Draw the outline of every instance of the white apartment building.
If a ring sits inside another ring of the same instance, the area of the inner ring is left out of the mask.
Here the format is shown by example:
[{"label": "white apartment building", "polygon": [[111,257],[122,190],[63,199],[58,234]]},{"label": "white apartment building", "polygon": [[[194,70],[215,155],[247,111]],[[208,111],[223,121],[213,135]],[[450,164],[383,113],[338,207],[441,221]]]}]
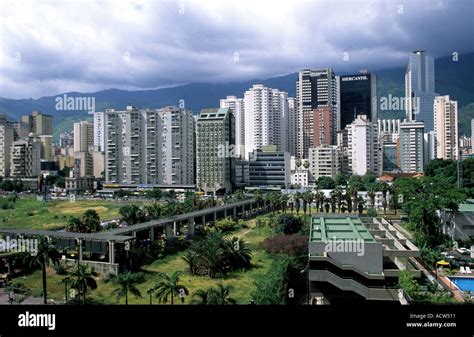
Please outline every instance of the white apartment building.
[{"label": "white apartment building", "polygon": [[192,111],[171,106],[167,106],[158,110],[158,116],[161,120],[162,153],[161,158],[163,172],[162,173],[162,184],[184,184],[189,185],[194,184],[194,137],[195,123]]},{"label": "white apartment building", "polygon": [[229,108],[234,113],[235,121],[235,151],[238,156],[242,158],[245,156],[245,106],[243,98],[238,98],[235,96],[228,96],[224,99],[220,99],[220,108]]},{"label": "white apartment building", "polygon": [[73,127],[74,133],[74,141],[73,145],[74,149],[74,152],[82,152],[89,151],[94,144],[94,125],[89,122],[85,121],[74,123]]},{"label": "white apartment building", "polygon": [[311,174],[315,180],[322,176],[326,176],[330,177],[334,179],[340,171],[340,159],[339,150],[338,146],[334,145],[329,145],[325,144],[311,149],[309,149],[309,170]]},{"label": "white apartment building", "polygon": [[298,134],[298,116],[297,112],[296,102],[294,97],[288,97],[287,102],[288,100],[288,115],[287,140],[287,151],[293,156],[297,156]]},{"label": "white apartment building", "polygon": [[457,160],[459,151],[458,146],[458,114],[457,101],[450,100],[449,94],[445,96],[436,96],[434,100],[434,128],[436,147],[436,158]]},{"label": "white apartment building", "polygon": [[425,158],[424,151],[424,123],[420,122],[409,122],[405,121],[400,124],[400,169],[405,173],[419,173],[424,171]]},{"label": "white apartment building", "polygon": [[381,145],[379,140],[377,124],[368,120],[366,115],[358,115],[354,122],[346,126],[347,132],[348,152],[348,166],[349,174],[358,175],[364,175],[369,171],[374,173],[377,175],[381,174],[382,168],[382,160]]}]

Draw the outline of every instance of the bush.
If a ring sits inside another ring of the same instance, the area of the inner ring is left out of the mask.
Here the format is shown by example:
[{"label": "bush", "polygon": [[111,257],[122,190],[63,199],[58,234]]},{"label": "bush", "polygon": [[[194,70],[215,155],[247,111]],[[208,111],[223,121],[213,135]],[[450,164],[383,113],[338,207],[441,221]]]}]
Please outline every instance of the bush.
[{"label": "bush", "polygon": [[292,259],[286,255],[279,255],[272,263],[269,272],[256,281],[256,291],[252,295],[252,300],[257,304],[273,305],[284,304],[285,302],[285,292],[288,279],[288,270]]},{"label": "bush", "polygon": [[228,232],[233,230],[236,229],[238,223],[230,218],[226,218],[216,221],[214,224],[214,228],[215,228],[224,232]]},{"label": "bush", "polygon": [[367,216],[370,217],[377,217],[378,215],[378,214],[377,210],[373,208],[369,208],[367,212]]},{"label": "bush", "polygon": [[53,267],[57,275],[67,275],[68,272],[67,271],[66,266],[62,263],[56,263],[58,264],[54,264]]},{"label": "bush", "polygon": [[270,254],[286,254],[292,256],[306,256],[308,253],[308,240],[306,236],[296,235],[278,235],[273,237],[265,239],[262,244],[264,249]]},{"label": "bush", "polygon": [[277,233],[286,234],[294,234],[298,233],[301,229],[303,225],[301,218],[297,216],[290,214],[281,214],[276,217],[275,223],[276,221],[276,229]]}]

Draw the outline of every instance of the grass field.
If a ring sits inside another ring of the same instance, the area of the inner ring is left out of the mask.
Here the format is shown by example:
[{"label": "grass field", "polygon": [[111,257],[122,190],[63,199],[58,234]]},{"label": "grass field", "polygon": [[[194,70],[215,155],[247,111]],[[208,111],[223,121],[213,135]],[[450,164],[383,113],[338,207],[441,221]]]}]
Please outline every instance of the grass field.
[{"label": "grass field", "polygon": [[[270,235],[270,229],[266,227],[259,229],[255,228],[255,219],[247,222],[248,228],[241,229],[231,235],[240,237],[249,243],[252,250],[252,267],[247,270],[232,273],[221,279],[213,279],[201,276],[194,276],[187,273],[182,275],[180,283],[188,288],[191,296],[185,299],[185,305],[190,302],[193,293],[197,290],[215,286],[219,283],[232,286],[231,296],[240,304],[248,304],[251,299],[251,294],[255,289],[255,281],[268,272],[271,264],[271,259],[259,244]],[[156,273],[163,272],[170,274],[177,270],[185,272],[186,264],[182,258],[184,251],[155,261],[151,264],[143,267],[146,277],[146,281],[138,285],[142,298],[129,297],[129,304],[149,304],[149,297],[146,292],[149,288],[154,287],[158,279]],[[99,303],[108,304],[125,303],[124,298],[117,302],[111,291],[117,286],[110,283],[105,283],[102,278],[98,278],[98,289],[88,292],[88,297]],[[60,281],[65,277],[56,274],[53,269],[48,269],[48,297],[58,301],[63,301],[64,295],[64,284]],[[16,278],[14,282],[20,282],[32,290],[32,296],[40,297],[42,293],[42,272],[38,270],[27,276]],[[158,304],[154,297],[153,303]]]},{"label": "grass field", "polygon": [[5,210],[0,208],[0,227],[6,227],[53,230],[63,228],[67,221],[68,217],[73,216],[79,217],[88,209],[92,209],[96,210],[102,220],[105,220],[119,217],[119,208],[124,204],[112,201],[96,200],[78,200],[75,202],[70,202],[66,200],[37,201],[36,197],[20,198],[14,204],[14,208]]}]

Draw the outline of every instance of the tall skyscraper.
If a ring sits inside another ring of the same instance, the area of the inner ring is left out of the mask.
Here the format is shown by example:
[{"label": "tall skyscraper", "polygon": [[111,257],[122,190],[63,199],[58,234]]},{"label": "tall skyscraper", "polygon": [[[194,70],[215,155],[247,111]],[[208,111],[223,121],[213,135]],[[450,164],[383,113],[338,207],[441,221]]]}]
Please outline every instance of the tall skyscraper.
[{"label": "tall skyscraper", "polygon": [[220,109],[203,109],[197,121],[196,132],[196,165],[197,187],[206,193],[229,192],[233,191],[235,168],[235,159],[227,153],[226,148],[228,144],[235,144],[235,116],[229,108],[222,108]]},{"label": "tall skyscraper", "polygon": [[288,133],[288,96],[286,92],[282,92],[277,89],[268,88],[260,84],[256,84],[246,92],[244,96],[245,114],[245,158],[248,159],[250,153],[257,149],[261,149],[264,146],[275,145],[279,151],[286,150]]},{"label": "tall skyscraper", "polygon": [[94,142],[93,144],[99,152],[101,152],[105,151],[105,113],[114,111],[113,109],[109,109],[104,112],[95,112],[94,115],[93,120],[94,128],[93,134],[94,138]]},{"label": "tall skyscraper", "polygon": [[29,133],[32,133],[37,136],[44,135],[52,135],[52,122],[53,118],[51,115],[43,114],[37,111],[33,111],[31,115],[26,115],[22,116],[22,122],[26,124],[28,128]]},{"label": "tall skyscraper", "polygon": [[195,122],[193,116],[192,111],[172,106],[167,106],[158,110],[158,117],[161,118],[161,136],[162,152],[161,156],[162,164],[162,184],[182,184],[191,185],[195,183],[194,174],[194,154],[195,148],[194,140]]},{"label": "tall skyscraper", "polygon": [[459,152],[458,148],[459,144],[458,135],[458,114],[457,101],[450,100],[449,94],[445,96],[437,96],[434,101],[434,128],[436,147],[436,158],[449,159],[457,160]]},{"label": "tall skyscraper", "polygon": [[295,97],[288,97],[288,114],[287,141],[288,145],[287,146],[288,152],[290,152],[291,156],[297,156],[298,134],[298,118]]},{"label": "tall skyscraper", "polygon": [[341,130],[354,121],[358,115],[366,115],[370,121],[377,122],[377,103],[376,76],[373,74],[356,74],[354,75],[338,76],[338,101],[337,105],[338,115],[337,129]]},{"label": "tall skyscraper", "polygon": [[421,122],[405,122],[400,123],[400,169],[405,173],[418,173],[424,171],[424,124]]},{"label": "tall skyscraper", "polygon": [[435,72],[434,59],[427,55],[425,51],[415,51],[410,53],[409,58],[409,62],[406,70],[405,79],[405,97],[406,119],[408,122],[417,120],[424,123],[425,132],[434,130],[434,121],[433,102],[436,95],[435,90]]},{"label": "tall skyscraper", "polygon": [[74,143],[73,143],[75,163],[75,171],[77,171],[73,174],[77,177],[92,176],[94,172],[93,173],[94,162],[92,154],[91,154],[93,146],[94,137],[93,133],[94,129],[93,124],[86,121],[82,121],[73,124],[74,136]]},{"label": "tall skyscraper", "polygon": [[[308,154],[308,149],[314,145],[314,130],[318,127],[314,125],[314,109],[321,107],[329,107],[331,110],[331,116],[333,126],[337,124],[337,89],[335,76],[332,69],[302,69],[299,73],[296,85],[296,98],[298,113],[298,157],[303,158],[307,158]],[[331,144],[335,144],[336,140],[335,132],[332,137]]]},{"label": "tall skyscraper", "polygon": [[80,122],[74,123],[73,127],[74,133],[74,142],[73,144],[74,148],[74,152],[80,152],[89,151],[93,144],[94,136],[93,132],[94,132],[93,124],[86,121],[82,121]]},{"label": "tall skyscraper", "polygon": [[235,137],[236,153],[238,156],[243,158],[245,155],[245,107],[243,98],[238,98],[235,96],[228,96],[224,99],[220,99],[220,108],[229,108],[234,113],[235,121]]},{"label": "tall skyscraper", "polygon": [[369,121],[367,116],[363,115],[358,115],[355,121],[346,126],[348,147],[347,151],[348,157],[348,164],[349,174],[358,175],[364,175],[370,171],[377,175],[381,174],[382,166],[382,158],[381,147],[378,134],[378,127],[376,122]]}]

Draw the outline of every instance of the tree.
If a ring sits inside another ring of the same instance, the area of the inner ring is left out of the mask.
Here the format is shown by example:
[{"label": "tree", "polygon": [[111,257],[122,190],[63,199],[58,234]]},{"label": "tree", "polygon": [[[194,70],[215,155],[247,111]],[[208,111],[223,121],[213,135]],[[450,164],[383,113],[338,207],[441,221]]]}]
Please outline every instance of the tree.
[{"label": "tree", "polygon": [[286,213],[287,206],[288,204],[289,198],[288,194],[281,194],[280,197],[280,203],[284,213]]},{"label": "tree", "polygon": [[52,264],[59,264],[59,253],[53,244],[49,242],[49,240],[43,236],[38,236],[38,249],[37,254],[33,257],[31,261],[31,266],[36,264],[42,266],[42,272],[43,294],[43,303],[47,305],[47,279],[46,268]]},{"label": "tree", "polygon": [[189,295],[189,290],[184,286],[179,283],[182,272],[180,271],[175,271],[171,276],[160,271],[157,275],[159,279],[155,287],[155,295],[160,303],[167,303],[169,298],[171,299],[171,305],[175,305],[174,304],[175,295],[179,297],[181,302],[184,303],[185,299],[185,296]]},{"label": "tree", "polygon": [[335,185],[335,184],[332,178],[327,176],[320,176],[317,181],[317,185],[318,189],[334,189]]},{"label": "tree", "polygon": [[299,213],[299,211],[301,206],[300,204],[302,197],[301,193],[297,192],[294,195],[294,199],[297,216]]},{"label": "tree", "polygon": [[335,182],[336,187],[344,187],[348,184],[347,177],[343,174],[339,174],[341,173],[337,174],[334,180]]},{"label": "tree", "polygon": [[357,208],[360,216],[361,215],[362,215],[364,209],[365,203],[365,201],[360,195],[357,199]]},{"label": "tree", "polygon": [[145,222],[147,220],[146,213],[137,205],[133,204],[131,205],[127,205],[123,206],[119,209],[119,213],[122,217],[122,220],[128,224],[129,225],[133,225],[141,222]]},{"label": "tree", "polygon": [[194,304],[207,305],[232,305],[236,304],[236,300],[230,297],[230,293],[233,287],[229,285],[224,285],[219,282],[216,289],[211,287],[206,289],[205,290],[201,289],[197,291],[192,295],[194,299],[192,303]]},{"label": "tree", "polygon": [[82,296],[83,301],[84,305],[86,301],[86,294],[88,289],[92,290],[97,289],[97,283],[91,271],[90,267],[85,265],[78,263],[74,268],[71,274],[72,279],[71,288],[76,290],[78,293],[79,302]]},{"label": "tree", "polygon": [[294,234],[292,235],[278,235],[265,239],[262,244],[264,249],[270,254],[274,255],[277,254],[285,254],[296,257],[303,256],[307,256],[308,252],[308,240],[306,236]]},{"label": "tree", "polygon": [[370,186],[376,182],[377,176],[372,172],[368,171],[362,178],[362,183],[365,190],[368,191]]},{"label": "tree", "polygon": [[[156,220],[161,218],[163,211],[162,213],[162,209],[159,203],[155,201],[153,204],[147,205],[145,206],[145,210],[148,218]],[[162,192],[159,190],[158,190],[158,191]]]},{"label": "tree", "polygon": [[388,193],[390,189],[388,184],[384,182],[383,181],[380,185],[380,189],[382,193],[382,205],[384,210],[384,214],[386,214],[387,204],[388,206],[387,197],[387,193]]},{"label": "tree", "polygon": [[374,183],[367,185],[367,195],[369,196],[370,200],[370,204],[371,208],[375,208],[375,198],[377,189],[377,185]]},{"label": "tree", "polygon": [[123,296],[125,298],[125,304],[128,305],[128,294],[130,293],[137,298],[142,298],[140,290],[135,285],[144,281],[144,275],[141,273],[136,273],[126,272],[117,275],[113,275],[108,278],[105,282],[111,282],[119,287],[114,289],[112,293],[116,296],[118,302]]},{"label": "tree", "polygon": [[290,234],[294,234],[300,231],[303,225],[301,218],[297,216],[290,214],[281,214],[277,216],[276,221],[277,226],[276,227],[276,231],[279,233],[286,234],[286,235]]},{"label": "tree", "polygon": [[101,230],[100,222],[100,218],[96,210],[90,209],[89,209],[84,212],[82,219],[82,223],[83,223],[87,233],[91,233],[100,232]]},{"label": "tree", "polygon": [[336,207],[337,199],[336,201],[337,197],[335,191],[333,191],[335,190],[331,191],[330,196],[330,200],[332,213],[335,213],[336,211]]},{"label": "tree", "polygon": [[285,297],[286,287],[288,280],[288,273],[291,262],[292,264],[292,259],[286,255],[278,255],[273,261],[270,269],[268,273],[260,278],[256,282],[256,291],[251,295],[253,300],[256,304],[275,305],[285,303]]}]

